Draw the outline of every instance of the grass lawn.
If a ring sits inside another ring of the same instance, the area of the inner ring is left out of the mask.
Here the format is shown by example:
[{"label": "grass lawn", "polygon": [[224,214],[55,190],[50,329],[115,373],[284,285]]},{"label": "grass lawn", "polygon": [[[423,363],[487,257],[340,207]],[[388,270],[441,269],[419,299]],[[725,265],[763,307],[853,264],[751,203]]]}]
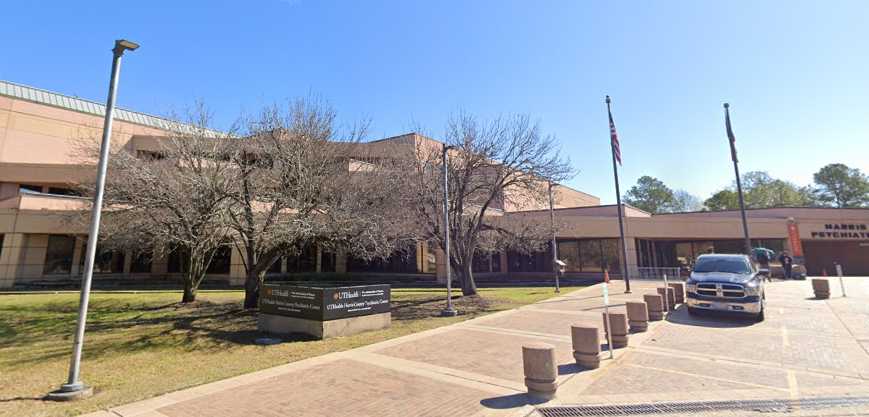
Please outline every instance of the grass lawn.
[{"label": "grass lawn", "polygon": [[393,325],[387,329],[321,341],[300,339],[271,346],[255,346],[252,341],[261,335],[256,330],[256,313],[241,311],[242,291],[200,292],[196,305],[184,306],[178,304],[181,292],[98,293],[92,294],[82,367],[82,379],[96,388],[96,394],[88,400],[69,403],[42,402],[41,397],[66,381],[79,294],[0,295],[0,416],[65,416],[98,410],[217,380],[331,352],[345,350],[433,328],[553,297],[552,288],[536,288],[496,288],[480,290],[481,297],[455,298],[455,306],[462,313],[459,317],[443,318],[435,316],[443,306],[444,291],[436,289],[393,289],[392,294]]}]

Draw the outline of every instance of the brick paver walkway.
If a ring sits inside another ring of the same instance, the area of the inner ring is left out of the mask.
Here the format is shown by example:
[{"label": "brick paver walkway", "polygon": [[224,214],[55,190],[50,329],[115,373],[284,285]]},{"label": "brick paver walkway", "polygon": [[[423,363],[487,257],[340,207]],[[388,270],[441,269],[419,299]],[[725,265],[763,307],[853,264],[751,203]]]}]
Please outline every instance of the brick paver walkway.
[{"label": "brick paver walkway", "polygon": [[[601,326],[602,302],[599,285],[524,307],[348,351],[321,356],[95,413],[91,417],[361,416],[527,416],[539,413],[535,408],[564,404],[623,404],[661,401],[702,400],[785,399],[869,394],[869,280],[848,279],[848,298],[840,298],[835,285],[831,301],[811,300],[809,282],[775,282],[769,287],[767,321],[758,323],[709,317],[698,319],[690,317],[681,309],[671,313],[667,321],[654,323],[646,333],[631,335],[630,347],[618,350],[613,361],[604,353],[601,369],[581,372],[573,363],[568,327],[574,322]],[[556,347],[560,375],[558,398],[543,405],[525,396],[520,345],[533,341],[544,341]],[[657,283],[635,282],[633,295],[620,294],[621,282],[613,284],[613,311],[624,311],[623,303],[653,292]],[[841,408],[847,416],[861,411]],[[747,415],[741,412],[713,415]],[[801,410],[785,410],[796,416]]]}]

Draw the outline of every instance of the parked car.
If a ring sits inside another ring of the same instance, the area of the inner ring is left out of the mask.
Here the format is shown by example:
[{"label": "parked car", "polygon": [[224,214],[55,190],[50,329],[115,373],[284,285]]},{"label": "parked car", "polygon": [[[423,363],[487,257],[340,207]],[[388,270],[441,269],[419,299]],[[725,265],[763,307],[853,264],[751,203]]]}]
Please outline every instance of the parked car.
[{"label": "parked car", "polygon": [[686,283],[686,301],[688,312],[693,315],[701,311],[718,311],[751,315],[759,321],[764,319],[765,292],[764,281],[765,275],[761,273],[748,256],[736,254],[707,254],[699,256]]}]

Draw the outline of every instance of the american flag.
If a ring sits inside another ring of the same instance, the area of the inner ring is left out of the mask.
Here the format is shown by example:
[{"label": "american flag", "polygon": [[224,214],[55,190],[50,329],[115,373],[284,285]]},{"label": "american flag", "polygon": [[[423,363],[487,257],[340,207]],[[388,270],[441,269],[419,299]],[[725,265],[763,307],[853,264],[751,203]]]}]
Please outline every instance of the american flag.
[{"label": "american flag", "polygon": [[[608,105],[608,111],[609,123],[611,138],[611,143],[613,155],[617,162],[622,165],[620,150],[620,146],[616,129],[611,112]],[[606,98],[609,99],[609,97]]]}]

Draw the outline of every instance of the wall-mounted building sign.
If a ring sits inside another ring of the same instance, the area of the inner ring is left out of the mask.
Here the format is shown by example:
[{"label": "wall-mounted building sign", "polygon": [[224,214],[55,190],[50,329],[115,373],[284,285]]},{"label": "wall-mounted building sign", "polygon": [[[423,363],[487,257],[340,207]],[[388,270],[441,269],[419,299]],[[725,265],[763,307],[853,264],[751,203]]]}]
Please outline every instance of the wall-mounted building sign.
[{"label": "wall-mounted building sign", "polygon": [[824,231],[811,231],[811,238],[830,239],[869,239],[869,225],[858,223],[837,223],[833,224],[824,224]]}]

